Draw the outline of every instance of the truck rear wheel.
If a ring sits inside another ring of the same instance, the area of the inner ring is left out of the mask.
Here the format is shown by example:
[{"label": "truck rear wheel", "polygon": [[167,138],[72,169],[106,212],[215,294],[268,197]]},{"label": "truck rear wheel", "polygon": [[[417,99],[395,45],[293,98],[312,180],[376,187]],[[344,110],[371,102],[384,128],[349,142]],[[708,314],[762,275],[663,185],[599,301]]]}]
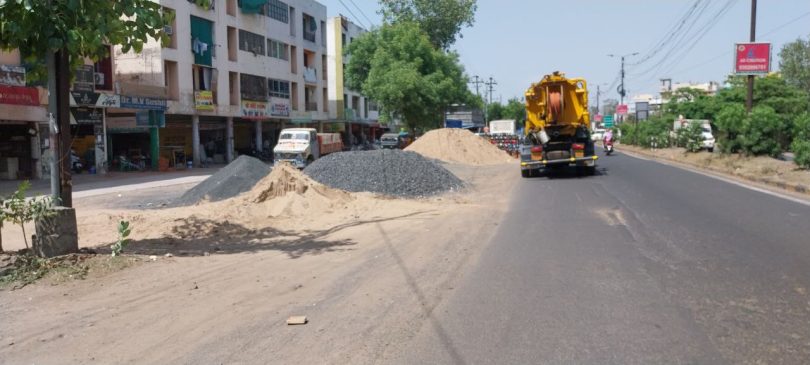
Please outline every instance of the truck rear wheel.
[{"label": "truck rear wheel", "polygon": [[313,156],[309,156],[306,161],[306,166],[307,166],[311,165],[314,161],[314,157]]}]

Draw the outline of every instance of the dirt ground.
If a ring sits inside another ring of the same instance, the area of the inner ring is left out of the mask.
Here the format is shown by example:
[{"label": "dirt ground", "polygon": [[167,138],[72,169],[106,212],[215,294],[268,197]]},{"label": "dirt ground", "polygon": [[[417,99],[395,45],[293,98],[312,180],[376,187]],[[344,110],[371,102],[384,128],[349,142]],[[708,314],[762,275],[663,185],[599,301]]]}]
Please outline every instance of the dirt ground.
[{"label": "dirt ground", "polygon": [[681,148],[670,148],[654,150],[650,150],[632,146],[623,145],[618,148],[691,165],[713,171],[719,172],[757,181],[763,179],[773,183],[781,183],[796,184],[810,187],[810,170],[800,169],[794,162],[780,160],[765,156],[753,157],[747,157],[739,155],[725,155],[718,153],[711,153],[704,151],[696,153],[687,153]]},{"label": "dirt ground", "polygon": [[[446,165],[451,171],[470,184],[468,190],[424,200],[382,199],[361,195],[342,195],[293,183],[281,188],[316,195],[256,209],[246,201],[208,204],[187,208],[181,216],[171,209],[110,210],[103,198],[80,212],[82,246],[106,245],[115,237],[114,226],[118,219],[129,219],[133,226],[133,242],[127,252],[138,254],[136,262],[123,270],[90,275],[86,280],[75,280],[53,285],[45,280],[16,291],[0,291],[0,364],[219,363],[376,363],[390,359],[391,354],[423,325],[432,324],[432,310],[488,243],[508,204],[511,188],[519,179],[515,165],[484,166]],[[302,326],[287,326],[284,321],[292,315],[307,315],[309,323]],[[311,204],[323,212],[313,220]],[[251,196],[253,204],[262,194]]]}]

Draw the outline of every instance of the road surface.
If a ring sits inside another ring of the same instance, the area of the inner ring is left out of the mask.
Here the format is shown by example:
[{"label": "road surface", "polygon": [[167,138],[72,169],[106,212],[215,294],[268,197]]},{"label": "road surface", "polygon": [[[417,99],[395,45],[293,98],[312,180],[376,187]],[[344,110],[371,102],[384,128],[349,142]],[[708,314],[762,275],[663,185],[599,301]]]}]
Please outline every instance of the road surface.
[{"label": "road surface", "polygon": [[567,177],[525,179],[518,184],[506,217],[481,257],[448,296],[430,314],[417,333],[392,359],[397,363],[528,364],[810,364],[810,206],[678,168],[620,154],[600,159],[599,175],[585,178]]}]

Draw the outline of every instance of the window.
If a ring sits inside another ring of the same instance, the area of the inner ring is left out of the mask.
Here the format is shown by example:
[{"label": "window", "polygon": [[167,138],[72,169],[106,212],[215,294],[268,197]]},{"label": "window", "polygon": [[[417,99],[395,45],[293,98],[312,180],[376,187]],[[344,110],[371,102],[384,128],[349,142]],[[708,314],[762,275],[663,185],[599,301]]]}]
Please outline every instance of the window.
[{"label": "window", "polygon": [[105,46],[107,49],[107,55],[105,58],[101,59],[94,64],[94,68],[95,74],[94,73],[95,88],[102,90],[112,90],[113,86],[112,59],[112,50],[109,46]]},{"label": "window", "polygon": [[287,99],[290,99],[290,83],[287,81],[270,79],[268,80],[269,90],[269,94],[271,97],[275,97]]},{"label": "window", "polygon": [[267,55],[270,57],[276,58],[284,60],[289,60],[289,51],[288,53],[289,46],[285,43],[269,39],[267,40],[268,46],[268,51]]},{"label": "window", "polygon": [[271,18],[285,23],[289,23],[289,8],[287,4],[281,1],[277,0],[268,0],[268,7],[267,16]]},{"label": "window", "polygon": [[266,55],[265,48],[265,38],[260,35],[242,30],[239,30],[239,49],[245,51],[251,52],[257,55]]},{"label": "window", "polygon": [[195,16],[191,16],[191,35],[192,51],[194,54],[194,64],[211,66],[214,47],[213,40],[213,22]]},{"label": "window", "polygon": [[267,101],[267,83],[265,78],[247,74],[240,74],[240,87],[242,99],[257,101]]},{"label": "window", "polygon": [[303,14],[303,19],[302,23],[303,29],[303,38],[306,40],[314,43],[316,40],[316,33],[318,26],[313,16],[307,14]]}]

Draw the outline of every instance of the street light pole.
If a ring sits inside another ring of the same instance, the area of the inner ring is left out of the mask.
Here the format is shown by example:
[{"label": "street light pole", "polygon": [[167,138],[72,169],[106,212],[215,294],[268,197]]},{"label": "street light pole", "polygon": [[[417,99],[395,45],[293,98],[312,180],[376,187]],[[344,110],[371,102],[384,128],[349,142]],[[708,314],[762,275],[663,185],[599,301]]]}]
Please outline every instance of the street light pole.
[{"label": "street light pole", "polygon": [[[755,75],[749,75],[747,82],[747,95],[746,104],[747,112],[751,112],[753,105],[754,84],[755,80]],[[756,20],[757,0],[752,0],[751,5],[750,35],[750,42],[756,42]]]}]

